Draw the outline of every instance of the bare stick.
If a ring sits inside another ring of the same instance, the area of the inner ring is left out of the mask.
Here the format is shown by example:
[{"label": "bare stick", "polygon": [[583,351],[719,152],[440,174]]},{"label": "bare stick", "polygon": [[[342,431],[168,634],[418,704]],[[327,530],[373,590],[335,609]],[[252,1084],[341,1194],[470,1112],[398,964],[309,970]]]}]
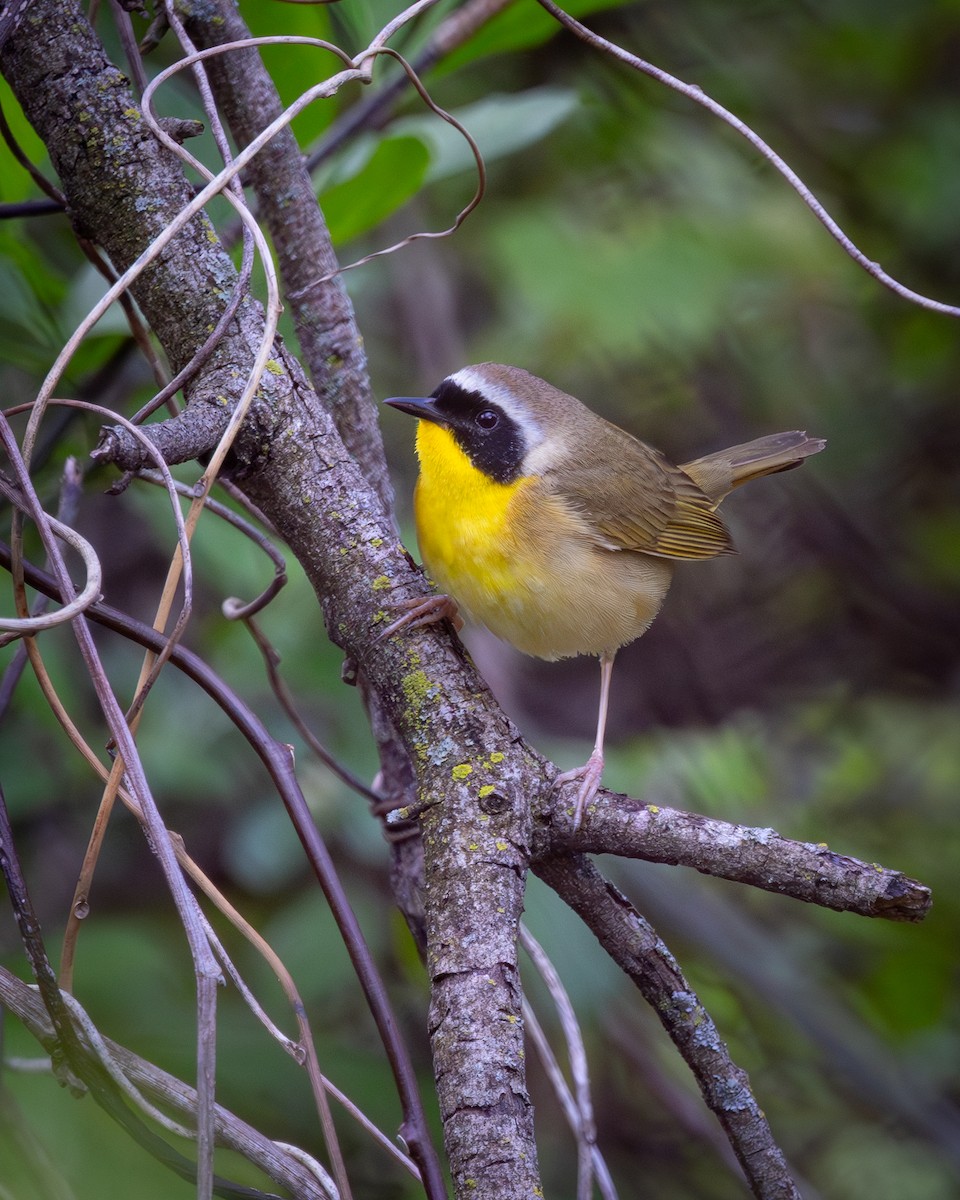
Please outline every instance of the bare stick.
[{"label": "bare stick", "polygon": [[[292,1195],[307,1200],[329,1200],[329,1194],[318,1186],[314,1169],[303,1163],[299,1155],[291,1153],[218,1104],[215,1110],[217,1143],[241,1153]],[[106,1051],[134,1086],[164,1107],[190,1121],[197,1109],[197,1093],[193,1088],[111,1040],[102,1038]],[[36,990],[0,966],[0,999],[48,1050],[56,1051],[54,1028]],[[80,1028],[75,1059],[86,1083],[92,1080],[91,1092],[99,1104],[104,1102],[103,1088],[95,1086],[99,1068],[96,1055],[87,1042],[85,1031]],[[107,1111],[117,1118],[116,1106],[108,1106]],[[180,1160],[186,1168],[193,1165]]]},{"label": "bare stick", "polygon": [[[593,1160],[597,1153],[596,1132],[590,1088],[588,1062],[581,1032],[572,1003],[553,964],[539,943],[525,926],[520,926],[520,942],[543,981],[553,1001],[564,1035],[574,1085],[572,1130],[576,1138],[578,1163],[577,1200],[591,1200],[593,1179]],[[549,1059],[545,1059],[545,1065],[549,1066]]]},{"label": "bare stick", "polygon": [[[72,528],[49,514],[45,514],[45,519],[54,534],[73,548],[83,560],[87,576],[83,590],[69,603],[52,613],[41,612],[18,618],[0,616],[0,631],[9,636],[0,636],[0,648],[15,637],[31,636],[71,620],[99,599],[102,582],[102,570],[98,555],[92,545]],[[0,476],[0,494],[13,504],[22,505],[23,501],[11,487]]]},{"label": "bare stick", "polygon": [[[545,1033],[530,1002],[525,997],[523,1007],[525,1030],[530,1041],[536,1049],[537,1054],[567,1121],[578,1142],[578,1159],[581,1151],[581,1118],[579,1109]],[[617,1192],[605,1161],[597,1145],[593,1144],[590,1148],[591,1165],[602,1200],[617,1200]],[[578,1190],[581,1184],[582,1172],[578,1163]]]},{"label": "bare stick", "polygon": [[920,306],[953,317],[960,317],[960,307],[941,302],[909,289],[887,273],[857,247],[791,167],[750,127],[695,85],[688,84],[626,50],[589,29],[550,0],[538,0],[542,7],[584,42],[652,78],[705,108],[743,137],[781,174],[846,253],[862,268],[884,286],[902,298]]}]

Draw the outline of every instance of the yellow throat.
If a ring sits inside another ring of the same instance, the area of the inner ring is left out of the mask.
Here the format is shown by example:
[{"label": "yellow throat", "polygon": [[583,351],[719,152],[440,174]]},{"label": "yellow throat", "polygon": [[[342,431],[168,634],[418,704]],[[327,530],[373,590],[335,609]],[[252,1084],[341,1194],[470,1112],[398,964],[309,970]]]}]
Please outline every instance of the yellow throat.
[{"label": "yellow throat", "polygon": [[476,468],[447,428],[424,420],[418,422],[416,446],[421,468],[414,499],[418,538],[424,561],[436,584],[455,595],[460,603],[476,618],[485,622],[491,605],[503,602],[503,593],[516,587],[516,568],[511,562],[510,547],[513,541],[507,514],[517,495],[534,480],[522,478],[511,484],[498,483]]}]

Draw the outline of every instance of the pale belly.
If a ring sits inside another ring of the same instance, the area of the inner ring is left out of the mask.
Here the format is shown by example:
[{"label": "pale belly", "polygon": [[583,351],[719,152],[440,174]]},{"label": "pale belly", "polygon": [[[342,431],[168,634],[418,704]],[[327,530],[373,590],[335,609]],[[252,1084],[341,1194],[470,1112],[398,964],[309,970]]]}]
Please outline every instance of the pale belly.
[{"label": "pale belly", "polygon": [[[439,588],[453,596],[466,615],[527,654],[547,659],[611,653],[640,636],[655,618],[668,588],[672,572],[669,561],[635,552],[607,550],[596,546],[578,518],[559,503],[537,492],[537,481],[517,486],[502,504],[457,504],[446,494],[444,506],[432,506],[422,481],[417,494],[418,535],[425,566]],[[443,513],[441,520],[425,521],[424,512]]]}]

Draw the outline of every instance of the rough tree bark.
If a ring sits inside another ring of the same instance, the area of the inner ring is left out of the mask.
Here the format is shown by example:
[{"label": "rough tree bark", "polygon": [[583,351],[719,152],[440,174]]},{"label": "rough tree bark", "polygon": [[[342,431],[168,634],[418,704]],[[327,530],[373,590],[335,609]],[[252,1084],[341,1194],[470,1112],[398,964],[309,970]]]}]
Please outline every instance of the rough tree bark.
[{"label": "rough tree bark", "polygon": [[[452,637],[442,630],[413,631],[380,642],[385,603],[422,595],[426,582],[396,538],[357,329],[339,283],[312,289],[311,272],[323,272],[332,253],[291,138],[278,140],[253,175],[291,289],[311,299],[300,317],[317,392],[296,360],[279,344],[232,457],[233,477],[270,519],[302,564],[317,594],[328,636],[357,664],[390,763],[397,737],[416,778],[424,860],[424,918],[431,989],[430,1032],[447,1149],[457,1196],[509,1200],[540,1194],[532,1113],[526,1089],[517,942],[526,875],[533,863],[575,907],[591,910],[593,928],[612,930],[615,912],[630,925],[628,902],[562,858],[580,849],[624,853],[686,864],[835,908],[919,920],[930,898],[915,882],[770,837],[601,793],[579,832],[573,830],[568,806],[550,797],[553,768],[522,740]],[[126,268],[189,200],[189,190],[178,161],[151,136],[121,73],[111,64],[75,0],[32,0],[6,28],[0,64],[32,124],[48,147],[77,229],[101,245],[119,270]],[[176,370],[185,365],[222,312],[237,275],[208,221],[198,216],[133,286],[134,295]],[[185,414],[147,428],[168,461],[186,461],[213,448],[236,401],[264,322],[259,304],[244,298],[220,345],[188,386]],[[247,64],[232,57],[211,68],[216,93],[242,145],[278,107],[254,57]],[[795,1195],[781,1156],[755,1103],[748,1140],[738,1151],[757,1196]],[[202,45],[242,33],[229,4],[181,4],[192,34]],[[702,1014],[693,1000],[663,1017],[676,1041],[694,1046]],[[144,466],[143,450],[119,428],[108,441],[108,455],[124,470]],[[280,178],[297,197],[286,230],[270,195]],[[648,951],[622,931],[608,936],[625,961]],[[305,275],[296,259],[296,237],[316,241]],[[244,85],[252,76],[258,93],[246,107]],[[741,852],[748,843],[763,848],[748,862]]]}]

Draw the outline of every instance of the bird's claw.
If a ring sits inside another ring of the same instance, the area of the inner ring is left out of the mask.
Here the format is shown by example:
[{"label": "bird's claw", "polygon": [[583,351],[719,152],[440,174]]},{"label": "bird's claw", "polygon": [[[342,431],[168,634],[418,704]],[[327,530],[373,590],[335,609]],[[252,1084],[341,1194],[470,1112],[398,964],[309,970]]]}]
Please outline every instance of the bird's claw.
[{"label": "bird's claw", "polygon": [[441,592],[389,604],[390,609],[403,610],[401,615],[378,634],[378,641],[406,629],[413,629],[447,620],[451,622],[455,631],[459,632],[464,624],[455,601],[451,596]]},{"label": "bird's claw", "polygon": [[552,787],[554,791],[564,784],[580,780],[581,784],[574,802],[573,825],[574,831],[578,830],[588,804],[593,800],[600,786],[604,764],[603,752],[595,749],[586,763],[579,767],[560,773],[555,777]]}]

